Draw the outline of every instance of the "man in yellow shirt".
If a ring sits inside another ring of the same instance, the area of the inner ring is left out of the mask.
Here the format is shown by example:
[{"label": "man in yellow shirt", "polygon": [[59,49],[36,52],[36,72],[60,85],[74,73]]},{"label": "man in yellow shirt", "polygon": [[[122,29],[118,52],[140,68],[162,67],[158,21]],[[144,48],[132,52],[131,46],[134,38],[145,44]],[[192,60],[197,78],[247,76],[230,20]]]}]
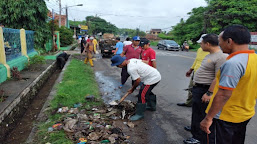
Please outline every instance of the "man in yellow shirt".
[{"label": "man in yellow shirt", "polygon": [[[249,44],[251,40],[251,36],[249,30],[245,27],[241,25],[233,25],[226,28],[219,36],[219,44],[224,53],[230,54],[225,63],[221,67],[216,76],[216,84],[214,87],[213,95],[206,110],[207,114],[200,124],[201,129],[208,134],[213,133],[215,134],[215,139],[217,144],[243,144],[245,139],[246,126],[255,113],[255,109],[257,94],[256,88],[257,86],[257,56],[253,50],[249,50]],[[216,128],[211,131],[209,130],[211,126]]]},{"label": "man in yellow shirt", "polygon": [[[188,88],[188,97],[185,103],[177,103],[178,106],[184,106],[191,107],[192,105],[192,93],[193,81],[194,73],[193,75],[192,73],[197,71],[201,65],[202,61],[205,57],[205,56],[209,54],[209,52],[207,52],[203,51],[201,47],[197,50],[197,54],[193,64],[186,74],[186,77],[190,77],[191,73],[192,75],[190,81]],[[199,40],[196,42],[201,43],[202,39],[206,34],[203,34]],[[189,130],[187,126],[187,128],[185,127],[186,130]]]}]

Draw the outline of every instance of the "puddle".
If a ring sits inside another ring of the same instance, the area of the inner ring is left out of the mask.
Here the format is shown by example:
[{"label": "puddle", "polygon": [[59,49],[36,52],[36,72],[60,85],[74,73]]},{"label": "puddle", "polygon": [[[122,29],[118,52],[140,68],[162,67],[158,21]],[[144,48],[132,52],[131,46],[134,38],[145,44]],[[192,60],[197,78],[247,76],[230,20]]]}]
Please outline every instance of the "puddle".
[{"label": "puddle", "polygon": [[123,95],[123,94],[119,88],[117,88],[118,83],[112,78],[108,76],[105,76],[103,73],[105,72],[95,72],[96,79],[98,83],[100,90],[102,94],[102,98],[106,104],[114,100],[119,100]]}]

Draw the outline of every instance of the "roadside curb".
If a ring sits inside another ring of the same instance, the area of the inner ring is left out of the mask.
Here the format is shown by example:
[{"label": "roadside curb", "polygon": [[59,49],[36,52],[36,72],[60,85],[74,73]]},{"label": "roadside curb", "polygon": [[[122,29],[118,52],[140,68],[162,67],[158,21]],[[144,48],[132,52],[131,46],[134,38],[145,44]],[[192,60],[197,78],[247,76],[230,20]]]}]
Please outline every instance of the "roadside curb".
[{"label": "roadside curb", "polygon": [[30,134],[29,135],[26,141],[26,143],[33,143],[33,141],[35,137],[36,133],[38,129],[38,123],[40,122],[47,121],[45,112],[49,106],[51,101],[52,101],[55,95],[56,95],[57,85],[62,81],[64,73],[67,67],[70,63],[72,58],[72,54],[67,61],[59,76],[55,82],[55,83],[48,97],[47,98],[47,99],[40,112],[35,123],[34,124]]}]

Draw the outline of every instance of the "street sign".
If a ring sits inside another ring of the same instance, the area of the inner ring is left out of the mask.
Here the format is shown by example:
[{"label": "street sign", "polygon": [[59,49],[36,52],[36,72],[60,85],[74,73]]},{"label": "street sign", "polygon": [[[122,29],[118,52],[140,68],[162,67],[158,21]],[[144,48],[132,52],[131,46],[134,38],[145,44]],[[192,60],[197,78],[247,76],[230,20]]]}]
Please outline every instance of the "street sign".
[{"label": "street sign", "polygon": [[81,30],[88,30],[88,26],[84,25],[81,25]]}]

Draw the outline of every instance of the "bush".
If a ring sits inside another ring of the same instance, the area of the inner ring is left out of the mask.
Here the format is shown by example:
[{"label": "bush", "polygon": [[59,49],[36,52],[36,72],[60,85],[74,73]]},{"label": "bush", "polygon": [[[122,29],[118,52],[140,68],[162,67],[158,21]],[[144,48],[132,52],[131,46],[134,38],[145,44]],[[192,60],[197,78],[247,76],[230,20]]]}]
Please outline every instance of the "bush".
[{"label": "bush", "polygon": [[67,46],[71,44],[72,44],[73,40],[73,32],[69,29],[63,26],[60,26],[62,27],[57,30],[60,32],[60,43],[63,48],[63,46]]},{"label": "bush", "polygon": [[171,36],[167,35],[163,33],[159,33],[161,34],[158,34],[158,37],[162,39],[171,40],[175,39]]},{"label": "bush", "polygon": [[150,46],[157,46],[158,42],[159,41],[151,41],[150,44]]},{"label": "bush", "polygon": [[30,58],[30,63],[28,64],[45,64],[46,62],[45,63],[45,58],[42,56],[36,55]]}]

